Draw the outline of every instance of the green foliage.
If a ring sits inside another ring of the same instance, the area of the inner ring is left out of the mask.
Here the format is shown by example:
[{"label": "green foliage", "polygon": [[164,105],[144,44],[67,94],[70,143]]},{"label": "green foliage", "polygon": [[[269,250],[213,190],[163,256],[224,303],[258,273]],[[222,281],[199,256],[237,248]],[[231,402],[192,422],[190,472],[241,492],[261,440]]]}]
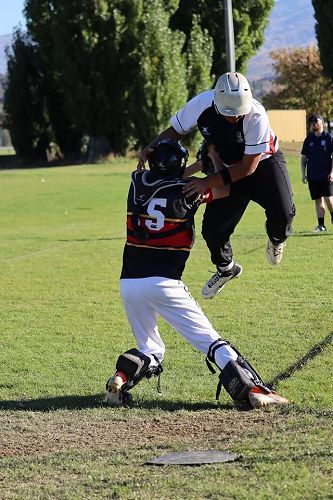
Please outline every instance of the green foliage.
[{"label": "green foliage", "polygon": [[264,43],[264,32],[269,20],[269,17],[276,0],[248,0],[245,2],[242,0],[233,0],[234,32],[235,30],[235,46],[236,68],[241,72],[246,73],[247,63],[250,59]]},{"label": "green foliage", "polygon": [[[200,25],[200,16],[194,15],[192,24],[191,37],[187,45],[186,55],[187,63],[187,73],[186,77],[188,90],[190,99],[198,93],[204,90],[211,88],[213,83],[213,79],[211,75],[211,70],[213,50],[213,42],[206,29],[202,29]],[[207,63],[203,63],[204,60]]]},{"label": "green foliage", "polygon": [[[277,385],[277,389],[292,402],[286,407],[249,411],[235,406],[223,389],[219,404],[214,401],[218,376],[209,373],[203,355],[193,348],[164,322],[160,322],[160,331],[167,348],[162,384],[163,396],[156,395],[156,379],[144,380],[133,389],[134,406],[129,409],[102,408],[101,403],[105,382],[112,372],[119,353],[133,346],[133,337],[120,299],[119,278],[124,240],[127,189],[135,161],[118,159],[109,164],[26,170],[0,170],[0,211],[2,215],[0,230],[0,315],[1,325],[0,348],[1,381],[0,386],[0,437],[1,498],[109,499],[166,498],[200,500],[205,498],[270,499],[331,499],[333,486],[332,437],[332,397],[329,384],[332,367],[333,345],[328,345]],[[211,267],[207,249],[200,235],[202,208],[197,215],[197,238],[183,278],[216,329],[238,347],[265,379],[270,379],[292,366],[332,332],[332,301],[328,284],[331,266],[332,229],[321,235],[311,233],[316,221],[315,209],[300,175],[298,153],[288,161],[297,209],[293,234],[288,240],[282,265],[273,268],[265,260],[264,212],[258,205],[251,203],[232,237],[235,256],[244,267],[243,276],[212,301],[202,301],[200,291]],[[153,457],[167,453],[210,449],[222,450],[240,455],[236,462],[195,467],[154,467],[145,464]]]},{"label": "green foliage", "polygon": [[[225,69],[224,15],[222,2],[213,0],[193,2],[152,0],[75,0],[68,2],[57,0],[24,0],[28,34],[23,49],[18,53],[18,44],[11,60],[12,76],[9,81],[8,96],[16,93],[19,86],[30,86],[21,93],[22,101],[25,93],[38,94],[40,98],[34,100],[34,120],[31,124],[20,121],[14,111],[15,105],[8,106],[8,119],[14,138],[14,145],[18,144],[17,136],[23,137],[28,129],[38,132],[38,146],[32,145],[35,152],[43,152],[49,140],[55,141],[66,157],[73,155],[79,156],[83,140],[89,139],[88,158],[92,160],[109,153],[122,154],[133,148],[142,148],[158,133],[168,125],[170,116],[195,94],[212,86],[215,77]],[[234,4],[237,68],[244,71],[247,60],[262,43],[262,35],[273,0],[241,2],[237,0]],[[30,70],[29,79],[17,77],[14,90],[14,65],[23,73],[31,63],[23,61],[24,57],[33,61],[36,69]],[[28,133],[27,142],[37,142]],[[26,155],[27,148],[20,147],[21,154]]]},{"label": "green foliage", "polygon": [[273,90],[264,97],[263,101],[266,107],[272,109],[305,109],[308,114],[316,113],[320,113],[329,120],[333,113],[333,84],[328,78],[324,76],[322,67],[320,61],[318,49],[313,46],[311,47],[303,47],[273,51],[271,55],[276,74]]},{"label": "green foliage", "polygon": [[169,16],[165,10],[163,0],[146,0],[144,4],[143,14],[140,20],[141,31],[136,56],[138,64],[138,72],[135,79],[132,95],[132,113],[138,140],[140,145],[145,145],[164,128],[168,126],[169,117],[181,106],[186,102],[188,95],[186,85],[186,69],[185,60],[181,52],[185,37],[179,32],[169,30]]},{"label": "green foliage", "polygon": [[[191,33],[191,37],[186,47],[185,55],[187,68],[186,77],[188,93],[190,98],[203,91],[212,87],[214,79],[211,75],[212,60],[213,52],[213,42],[206,29],[202,29],[199,16],[193,14],[193,19]],[[201,134],[196,130],[184,138],[183,143],[187,146],[193,149],[198,149],[202,138]]]},{"label": "green foliage", "polygon": [[[74,1],[70,2],[41,2],[37,0],[28,0],[26,5],[27,25],[34,39],[40,48],[51,86],[62,99],[61,109],[68,124],[74,121],[76,129],[91,137],[106,136],[114,144],[118,144],[118,152],[122,149],[122,142],[118,134],[119,110],[124,108],[121,97],[123,90],[119,73],[121,69],[119,48],[120,44],[120,31],[124,29],[125,19],[120,14],[116,4],[120,2],[114,2],[114,9],[109,9],[109,2]],[[63,122],[63,129],[67,128]]]},{"label": "green foliage", "polygon": [[312,4],[314,9],[317,22],[315,26],[318,43],[320,54],[320,59],[326,76],[333,80],[333,3],[329,0],[312,0]]},{"label": "green foliage", "polygon": [[[211,75],[217,77],[227,70],[226,63],[225,35],[224,30],[224,14],[223,1],[209,0],[180,0],[179,4],[179,8],[171,20],[171,27],[182,30],[186,35],[186,43],[189,43],[191,36],[193,19],[193,15],[197,15],[202,28],[207,30],[209,35],[213,41],[214,48]],[[236,69],[241,72],[245,73],[247,61],[254,55],[256,51],[263,43],[264,39],[263,34],[269,18],[270,13],[274,4],[274,0],[252,0],[244,2],[243,0],[233,0],[233,7],[234,27],[235,43]],[[207,50],[206,58],[202,58],[202,64],[210,65],[209,50]]]},{"label": "green foliage", "polygon": [[4,99],[4,109],[6,114],[5,125],[11,132],[11,139],[18,155],[27,158],[44,156],[46,148],[52,138],[52,132],[45,103],[46,94],[43,82],[43,76],[38,49],[27,35],[18,30],[14,35],[14,39],[11,51],[8,51],[8,79]]},{"label": "green foliage", "polygon": [[45,92],[45,107],[46,107],[53,133],[53,139],[60,147],[65,156],[79,156],[80,152],[83,133],[79,130],[72,117],[67,113],[63,95],[57,81],[61,79],[61,68],[56,68],[54,62],[59,52],[58,38],[54,38],[55,27],[52,22],[54,17],[55,7],[52,3],[44,0],[26,0],[25,5],[25,12],[27,23],[28,32],[37,50],[43,75],[42,82]]}]

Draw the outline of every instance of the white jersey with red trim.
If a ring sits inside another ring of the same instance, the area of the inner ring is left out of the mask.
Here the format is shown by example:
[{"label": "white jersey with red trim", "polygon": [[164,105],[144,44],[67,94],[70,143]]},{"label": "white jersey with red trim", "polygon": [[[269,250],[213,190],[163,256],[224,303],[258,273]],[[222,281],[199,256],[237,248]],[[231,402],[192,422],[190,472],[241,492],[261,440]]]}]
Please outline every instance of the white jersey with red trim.
[{"label": "white jersey with red trim", "polygon": [[190,132],[197,126],[205,140],[215,145],[216,149],[219,153],[222,160],[228,165],[235,163],[241,160],[244,154],[261,154],[260,161],[267,158],[278,150],[278,142],[277,137],[270,126],[269,121],[265,108],[257,100],[253,99],[251,112],[241,118],[235,123],[231,123],[222,115],[217,112],[213,103],[214,91],[208,90],[199,94],[189,101],[171,118],[170,122],[172,126],[179,134],[184,135]]}]

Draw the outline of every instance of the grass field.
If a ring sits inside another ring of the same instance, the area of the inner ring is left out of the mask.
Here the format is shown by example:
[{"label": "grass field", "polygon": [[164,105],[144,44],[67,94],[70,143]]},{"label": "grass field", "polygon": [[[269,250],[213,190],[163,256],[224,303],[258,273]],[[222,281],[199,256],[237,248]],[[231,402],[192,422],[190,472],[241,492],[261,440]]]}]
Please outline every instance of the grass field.
[{"label": "grass field", "polygon": [[[275,268],[265,261],[264,211],[252,203],[233,236],[234,257],[244,266],[243,275],[214,300],[204,302],[199,294],[213,267],[200,233],[202,209],[197,214],[197,240],[183,277],[191,292],[221,334],[237,346],[267,381],[274,381],[279,392],[291,401],[289,406],[255,411],[235,406],[225,393],[215,402],[216,377],[208,371],[203,357],[161,320],[160,329],[168,349],[162,381],[163,397],[157,395],[155,379],[143,382],[133,390],[133,408],[112,409],[101,406],[105,381],[112,374],[118,354],[135,346],[121,303],[118,284],[124,240],[126,199],[130,171],[135,168],[135,161],[122,159],[109,164],[0,171],[0,367],[0,499],[77,498],[168,499],[272,498],[309,499],[333,498],[332,290],[332,256],[333,228],[327,219],[328,233],[316,235],[312,232],[316,222],[313,203],[300,179],[299,157],[292,149],[288,156],[297,209],[293,236],[289,238],[282,264]],[[222,450],[238,454],[239,459],[232,463],[189,467],[144,465],[152,457],[170,452],[209,449]]]}]

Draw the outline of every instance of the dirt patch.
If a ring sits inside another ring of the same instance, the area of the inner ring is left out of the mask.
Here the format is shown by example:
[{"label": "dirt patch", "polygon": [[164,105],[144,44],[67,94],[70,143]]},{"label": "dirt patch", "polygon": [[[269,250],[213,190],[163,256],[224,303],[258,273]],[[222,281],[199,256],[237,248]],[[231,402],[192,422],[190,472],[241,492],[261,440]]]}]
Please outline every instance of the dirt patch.
[{"label": "dirt patch", "polygon": [[147,418],[134,417],[126,418],[126,412],[120,411],[117,415],[117,409],[105,409],[98,411],[62,411],[50,413],[28,412],[5,412],[0,415],[0,457],[8,457],[67,452],[71,450],[96,449],[118,449],[150,445],[163,445],[182,443],[212,443],[217,441],[228,443],[232,438],[246,436],[285,426],[289,416],[278,411],[258,411],[240,412],[236,410],[214,410],[194,412],[182,411],[169,413],[162,416]]}]

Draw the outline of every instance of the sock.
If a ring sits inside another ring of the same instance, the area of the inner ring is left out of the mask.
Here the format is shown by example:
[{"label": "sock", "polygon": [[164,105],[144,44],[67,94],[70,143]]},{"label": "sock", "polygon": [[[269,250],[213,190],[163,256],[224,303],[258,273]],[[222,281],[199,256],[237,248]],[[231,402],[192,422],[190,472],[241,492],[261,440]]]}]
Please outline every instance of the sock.
[{"label": "sock", "polygon": [[232,259],[231,263],[225,266],[217,266],[217,270],[220,272],[224,272],[228,271],[232,269],[234,265],[234,261]]},{"label": "sock", "polygon": [[238,355],[231,346],[227,345],[224,345],[215,351],[215,361],[216,365],[220,368],[221,372],[225,367],[231,360],[236,361],[238,357]]},{"label": "sock", "polygon": [[324,217],[318,217],[318,224],[319,226],[323,226],[324,228],[325,224],[324,221]]},{"label": "sock", "polygon": [[261,388],[262,387],[256,386],[254,387],[249,391],[253,393],[268,394],[268,392]]},{"label": "sock", "polygon": [[119,371],[117,371],[116,374],[118,376],[123,380],[123,383],[126,383],[128,379],[127,378],[127,377],[123,372]]}]

